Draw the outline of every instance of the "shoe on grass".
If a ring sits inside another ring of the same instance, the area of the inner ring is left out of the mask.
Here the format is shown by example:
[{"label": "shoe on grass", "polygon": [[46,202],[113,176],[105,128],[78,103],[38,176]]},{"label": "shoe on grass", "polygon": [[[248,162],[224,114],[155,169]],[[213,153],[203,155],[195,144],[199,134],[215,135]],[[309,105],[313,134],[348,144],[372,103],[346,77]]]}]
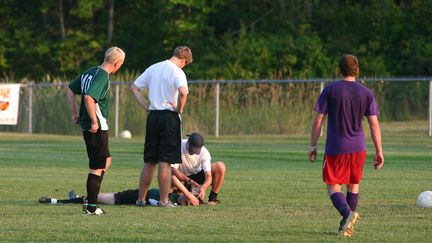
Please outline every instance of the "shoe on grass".
[{"label": "shoe on grass", "polygon": [[144,200],[136,200],[136,201],[135,205],[139,207],[143,207],[146,206],[146,201]]},{"label": "shoe on grass", "polygon": [[209,200],[207,204],[210,205],[214,205],[222,203],[219,201],[221,200],[216,199],[212,199],[214,200]]},{"label": "shoe on grass", "polygon": [[358,213],[356,212],[350,212],[349,216],[345,219],[342,219],[340,223],[340,226],[338,230],[338,234],[341,236],[347,237],[351,237],[354,233],[354,227],[360,217]]},{"label": "shoe on grass", "polygon": [[52,204],[57,204],[57,199],[53,198],[45,197],[40,197],[38,200],[39,203]]},{"label": "shoe on grass", "polygon": [[69,191],[67,195],[67,199],[72,199],[80,197],[79,195],[74,192],[74,190],[70,190],[72,191]]},{"label": "shoe on grass", "polygon": [[99,216],[105,213],[101,208],[95,208],[97,209],[93,212],[90,212],[87,208],[85,212],[87,215],[95,215]]},{"label": "shoe on grass", "polygon": [[159,208],[160,207],[170,208],[177,207],[177,204],[175,203],[170,202],[172,201],[168,201],[168,203],[164,204],[159,201],[158,204]]}]

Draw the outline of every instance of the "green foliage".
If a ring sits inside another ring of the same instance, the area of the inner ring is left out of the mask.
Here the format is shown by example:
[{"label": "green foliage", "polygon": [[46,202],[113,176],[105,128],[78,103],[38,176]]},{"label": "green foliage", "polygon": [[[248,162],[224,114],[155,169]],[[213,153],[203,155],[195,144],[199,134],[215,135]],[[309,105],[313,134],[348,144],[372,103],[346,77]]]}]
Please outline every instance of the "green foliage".
[{"label": "green foliage", "polygon": [[432,14],[432,1],[409,1],[383,0],[358,1],[266,0],[178,0],[144,1],[138,0],[114,1],[114,30],[111,42],[107,42],[109,15],[109,4],[103,0],[90,1],[52,0],[35,1],[15,0],[0,1],[0,15],[4,16],[0,21],[0,73],[6,80],[28,78],[41,82],[44,75],[73,77],[83,70],[102,61],[104,51],[108,46],[117,45],[126,50],[127,56],[122,70],[143,70],[151,64],[169,57],[174,47],[178,45],[189,45],[194,53],[194,63],[186,69],[189,79],[257,79],[310,78],[319,77],[332,78],[336,75],[335,64],[342,53],[353,53],[359,57],[361,65],[361,75],[368,77],[375,76],[431,76],[432,48],[432,29],[429,19]]}]

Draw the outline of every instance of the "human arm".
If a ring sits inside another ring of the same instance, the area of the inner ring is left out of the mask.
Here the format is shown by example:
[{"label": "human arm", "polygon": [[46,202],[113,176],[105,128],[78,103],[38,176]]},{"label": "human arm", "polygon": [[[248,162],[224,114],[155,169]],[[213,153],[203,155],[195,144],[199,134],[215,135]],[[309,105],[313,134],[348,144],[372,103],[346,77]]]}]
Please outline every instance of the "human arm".
[{"label": "human arm", "polygon": [[176,176],[176,178],[182,182],[189,182],[192,186],[199,187],[200,185],[191,179],[187,176],[185,175],[176,168],[175,167],[171,167],[172,175],[175,176]]},{"label": "human arm", "polygon": [[98,120],[96,114],[96,103],[92,96],[86,95],[84,95],[84,101],[88,115],[89,115],[91,122],[91,127],[89,131],[92,133],[96,133],[99,127],[98,122]]},{"label": "human arm", "polygon": [[199,187],[199,191],[198,196],[199,198],[204,199],[205,193],[205,192],[209,186],[210,187],[212,183],[212,176],[211,171],[204,171],[205,180],[203,184]]},{"label": "human arm", "polygon": [[178,106],[174,107],[174,111],[175,111],[180,114],[183,112],[184,107],[186,103],[188,92],[187,88],[184,86],[180,86],[178,89],[179,94],[177,100],[177,105]]},{"label": "human arm", "polygon": [[79,119],[79,114],[78,114],[76,102],[75,97],[76,96],[74,92],[68,87],[66,87],[66,93],[68,102],[72,115],[72,121],[76,124],[78,123]]},{"label": "human arm", "polygon": [[149,109],[148,105],[144,97],[141,92],[141,89],[134,84],[132,84],[130,88],[131,92],[132,92],[134,97],[142,108],[146,111],[147,111],[148,113]]},{"label": "human arm", "polygon": [[317,154],[317,143],[320,136],[321,130],[322,125],[325,117],[325,114],[319,113],[317,113],[315,117],[312,125],[311,136],[310,148],[308,154],[308,159],[313,162],[315,161]]},{"label": "human arm", "polygon": [[375,147],[375,154],[373,163],[373,167],[377,170],[381,169],[383,166],[384,162],[384,158],[382,149],[381,136],[380,126],[379,125],[378,118],[376,115],[372,115],[367,117],[371,132],[372,139],[374,143]]},{"label": "human arm", "polygon": [[190,192],[187,189],[175,175],[172,175],[172,185],[174,186],[182,192],[188,199],[190,203],[194,206],[198,206],[199,204],[199,200]]}]

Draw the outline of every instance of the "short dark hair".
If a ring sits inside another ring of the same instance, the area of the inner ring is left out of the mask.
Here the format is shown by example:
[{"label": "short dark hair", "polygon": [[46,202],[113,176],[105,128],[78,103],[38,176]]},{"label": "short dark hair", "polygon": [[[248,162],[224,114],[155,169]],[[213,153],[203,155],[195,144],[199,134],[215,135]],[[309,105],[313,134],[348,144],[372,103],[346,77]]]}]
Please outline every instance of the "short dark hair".
[{"label": "short dark hair", "polygon": [[174,56],[180,59],[185,59],[186,61],[186,65],[191,64],[193,60],[192,56],[192,52],[190,48],[186,46],[178,46],[174,49],[173,53],[173,57]]},{"label": "short dark hair", "polygon": [[359,66],[357,57],[353,55],[349,54],[344,54],[341,58],[339,62],[339,68],[340,72],[344,77],[353,76],[357,76],[358,74],[358,70]]}]

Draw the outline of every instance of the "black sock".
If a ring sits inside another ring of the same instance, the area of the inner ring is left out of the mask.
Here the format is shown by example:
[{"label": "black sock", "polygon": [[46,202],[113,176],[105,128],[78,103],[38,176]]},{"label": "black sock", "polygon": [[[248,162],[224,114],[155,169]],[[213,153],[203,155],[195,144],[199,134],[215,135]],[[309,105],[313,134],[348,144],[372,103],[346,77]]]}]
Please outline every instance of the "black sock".
[{"label": "black sock", "polygon": [[211,191],[209,195],[209,201],[213,201],[217,200],[218,193],[216,193],[213,191]]},{"label": "black sock", "polygon": [[86,186],[87,186],[87,199],[88,203],[87,210],[91,212],[94,212],[96,209],[96,204],[99,192],[101,179],[101,176],[89,173]]},{"label": "black sock", "polygon": [[82,203],[80,204],[84,203],[84,196],[80,197],[74,198],[69,199],[57,200],[58,203],[66,204],[71,203]]}]

